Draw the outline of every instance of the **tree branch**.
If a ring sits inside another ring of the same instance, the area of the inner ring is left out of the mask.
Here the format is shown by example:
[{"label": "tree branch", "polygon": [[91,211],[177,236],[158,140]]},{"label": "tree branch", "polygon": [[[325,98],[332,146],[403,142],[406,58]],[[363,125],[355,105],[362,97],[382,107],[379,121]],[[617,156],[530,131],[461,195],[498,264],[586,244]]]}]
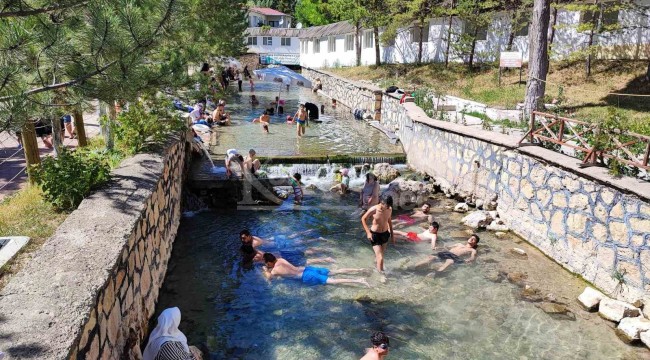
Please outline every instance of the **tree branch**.
[{"label": "tree branch", "polygon": [[76,3],[61,5],[53,5],[41,8],[32,9],[28,10],[8,11],[4,11],[0,12],[0,18],[19,17],[26,17],[35,15],[39,14],[48,13],[59,10],[62,10],[79,6],[82,6],[88,3],[88,1],[81,1]]}]

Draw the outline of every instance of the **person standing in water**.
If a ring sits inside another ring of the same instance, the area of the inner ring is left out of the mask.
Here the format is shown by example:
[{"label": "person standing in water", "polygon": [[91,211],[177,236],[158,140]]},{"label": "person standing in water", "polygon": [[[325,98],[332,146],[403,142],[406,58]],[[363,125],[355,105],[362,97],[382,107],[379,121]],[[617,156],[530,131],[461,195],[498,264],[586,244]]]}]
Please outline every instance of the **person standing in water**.
[{"label": "person standing in water", "polygon": [[307,118],[307,113],[305,109],[305,105],[304,104],[300,104],[299,109],[293,118],[297,123],[297,133],[298,137],[300,137],[305,134],[305,130]]},{"label": "person standing in water", "polygon": [[363,188],[360,195],[360,199],[359,204],[364,211],[375,205],[379,203],[379,184],[375,175],[369,172],[370,173],[366,173],[366,180]]},{"label": "person standing in water", "polygon": [[[395,244],[392,226],[392,210],[393,200],[391,196],[385,196],[378,205],[373,206],[362,216],[361,221],[367,237],[371,244],[376,258],[376,268],[380,273],[384,273],[384,255],[389,239]],[[372,224],[370,229],[367,224],[367,219],[372,217]]]}]

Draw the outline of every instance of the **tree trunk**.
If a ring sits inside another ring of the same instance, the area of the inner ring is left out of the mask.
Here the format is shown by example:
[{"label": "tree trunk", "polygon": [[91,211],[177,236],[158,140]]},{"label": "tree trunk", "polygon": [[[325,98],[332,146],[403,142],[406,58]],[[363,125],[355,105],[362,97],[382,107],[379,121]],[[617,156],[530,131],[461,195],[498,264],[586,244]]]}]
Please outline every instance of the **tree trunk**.
[{"label": "tree trunk", "polygon": [[418,42],[418,51],[417,64],[421,64],[422,63],[423,47],[423,37],[424,39],[423,28],[424,28],[421,22],[420,23],[419,27],[420,31]]},{"label": "tree trunk", "polygon": [[591,74],[592,57],[591,52],[591,48],[593,44],[594,34],[594,30],[590,30],[589,38],[587,46],[587,55],[585,63],[585,70],[586,78],[589,78]]},{"label": "tree trunk", "polygon": [[375,52],[376,62],[376,66],[380,66],[381,65],[380,46],[379,33],[379,29],[376,25],[374,28],[373,26],[374,38]]},{"label": "tree trunk", "polygon": [[476,43],[477,41],[478,29],[477,27],[474,31],[471,48],[470,53],[470,55],[468,65],[470,70],[472,70],[473,69],[473,65],[475,52]]},{"label": "tree trunk", "polygon": [[29,177],[29,181],[32,185],[34,183],[34,179],[31,175],[30,170],[32,165],[40,164],[41,161],[40,156],[34,122],[31,120],[27,120],[24,124],[21,130],[22,143],[24,151],[26,161],[27,171]]},{"label": "tree trunk", "polygon": [[515,25],[515,12],[513,11],[511,18],[511,25],[509,33],[508,40],[506,48],[507,51],[511,51],[512,49],[513,44],[515,36],[515,30],[516,32]]},{"label": "tree trunk", "polygon": [[648,61],[648,65],[646,73],[645,80],[650,82],[650,61]]},{"label": "tree trunk", "polygon": [[108,109],[108,113],[107,120],[103,127],[103,133],[105,140],[106,148],[111,151],[114,147],[114,139],[112,126],[116,120],[117,114],[115,106],[115,101],[112,101],[107,104]]},{"label": "tree trunk", "polygon": [[553,44],[556,31],[555,27],[557,23],[557,17],[558,11],[557,6],[552,8],[552,13],[551,17],[552,17],[550,29],[551,31],[549,39],[549,48],[552,47],[552,43]]},{"label": "tree trunk", "polygon": [[360,20],[356,22],[355,31],[355,35],[356,41],[355,39],[356,45],[356,66],[361,66],[361,24]]},{"label": "tree trunk", "polygon": [[[586,76],[588,79],[591,75],[592,62],[593,58],[592,53],[592,46],[594,45],[595,35],[600,33],[600,29],[602,21],[603,10],[601,5],[599,8],[598,15],[593,17],[592,22],[592,28],[589,33],[589,38],[587,48],[587,56],[585,65],[586,69]],[[598,5],[599,1],[595,0],[593,4]]]},{"label": "tree trunk", "polygon": [[73,111],[74,123],[75,131],[78,142],[78,147],[83,147],[87,146],[87,140],[85,130],[83,117],[83,113],[80,106],[76,106]]},{"label": "tree trunk", "polygon": [[529,76],[527,84],[524,106],[525,115],[529,116],[533,111],[542,109],[544,104],[543,101],[545,93],[545,82],[548,70],[548,28],[550,20],[550,0],[534,0],[534,5],[530,30],[529,37],[530,48],[529,53]]},{"label": "tree trunk", "polygon": [[[445,67],[448,67],[449,62],[450,48],[451,38],[453,19],[453,15],[449,15],[448,25],[448,29],[446,45],[445,58]],[[452,9],[453,7],[453,2],[452,4]]]},{"label": "tree trunk", "polygon": [[52,117],[52,142],[56,156],[60,155],[63,147],[63,129],[60,118],[56,117]]}]

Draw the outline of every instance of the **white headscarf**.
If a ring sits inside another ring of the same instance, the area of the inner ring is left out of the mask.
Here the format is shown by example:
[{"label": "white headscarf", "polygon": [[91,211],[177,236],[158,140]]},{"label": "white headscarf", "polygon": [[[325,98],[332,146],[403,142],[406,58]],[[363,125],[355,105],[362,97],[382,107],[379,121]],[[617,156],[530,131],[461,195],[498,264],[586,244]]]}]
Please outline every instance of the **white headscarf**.
[{"label": "white headscarf", "polygon": [[181,318],[181,313],[178,307],[175,307],[166,309],[160,314],[156,328],[151,332],[148,343],[143,354],[143,360],[154,360],[163,344],[170,341],[180,342],[188,353],[190,352],[185,335],[178,329]]}]

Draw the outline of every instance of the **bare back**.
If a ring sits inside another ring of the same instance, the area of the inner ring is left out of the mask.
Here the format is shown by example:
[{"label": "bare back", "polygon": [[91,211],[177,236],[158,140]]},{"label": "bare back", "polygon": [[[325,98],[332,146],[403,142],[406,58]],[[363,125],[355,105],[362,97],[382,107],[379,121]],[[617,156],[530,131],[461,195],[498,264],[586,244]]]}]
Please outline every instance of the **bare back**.
[{"label": "bare back", "polygon": [[279,258],[276,262],[271,272],[271,275],[280,277],[291,278],[298,278],[302,277],[302,272],[303,274],[304,268],[302,267],[296,267],[291,264],[287,261],[285,259]]}]

